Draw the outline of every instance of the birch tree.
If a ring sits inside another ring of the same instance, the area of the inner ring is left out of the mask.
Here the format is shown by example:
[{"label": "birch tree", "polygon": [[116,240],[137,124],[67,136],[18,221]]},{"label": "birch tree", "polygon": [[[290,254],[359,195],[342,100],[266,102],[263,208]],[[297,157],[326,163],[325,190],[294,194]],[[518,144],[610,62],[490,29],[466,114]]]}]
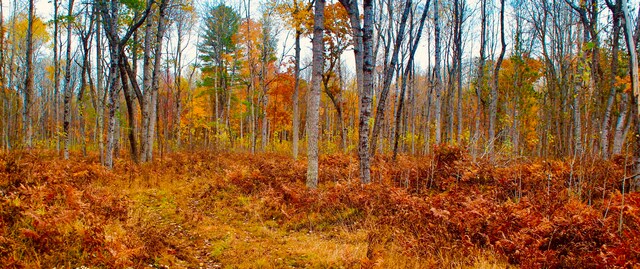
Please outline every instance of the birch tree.
[{"label": "birch tree", "polygon": [[34,112],[35,108],[34,104],[35,100],[33,60],[33,25],[35,8],[34,7],[34,0],[28,0],[28,26],[26,36],[26,63],[25,67],[26,71],[25,86],[25,98],[24,119],[25,133],[24,144],[30,150],[33,146],[33,138],[34,134],[33,125]]},{"label": "birch tree", "polygon": [[500,0],[500,32],[501,48],[500,53],[496,62],[493,74],[493,81],[491,90],[489,118],[488,147],[488,152],[493,155],[497,137],[496,138],[497,120],[497,111],[498,99],[499,73],[506,50],[506,45],[504,29],[504,12],[505,14],[504,5],[504,0]]},{"label": "birch tree", "polygon": [[[630,7],[628,0],[622,0],[622,11],[624,19],[625,41],[626,39],[627,49],[630,57],[629,60],[631,81],[633,97],[636,105],[635,112],[636,122],[640,117],[640,85],[637,83],[640,83],[638,71],[638,61],[633,30],[633,23],[630,16],[631,16],[629,11]],[[636,144],[636,150],[635,154],[636,160],[636,173],[640,173],[640,136],[636,134],[635,140]],[[640,124],[636,124],[637,132],[640,133]],[[635,182],[637,188],[640,182],[640,181],[636,177]]]},{"label": "birch tree", "polygon": [[401,17],[393,48],[393,53],[391,57],[391,61],[384,72],[383,84],[376,112],[372,136],[371,154],[375,155],[376,151],[377,139],[378,138],[384,117],[384,113],[386,108],[386,102],[393,78],[398,62],[399,53],[405,34],[406,23],[413,4],[412,0],[407,0],[404,6],[404,10]]},{"label": "birch tree", "polygon": [[318,146],[319,134],[319,110],[324,58],[324,43],[323,39],[325,19],[324,16],[325,0],[315,0],[313,38],[312,42],[313,52],[312,75],[312,85],[308,94],[307,107],[307,153],[308,163],[306,184],[308,188],[315,189],[318,184],[318,158],[319,150]]},{"label": "birch tree", "polygon": [[71,83],[71,74],[72,56],[71,52],[72,42],[72,31],[73,6],[74,0],[68,0],[67,27],[67,41],[66,54],[65,77],[64,101],[63,102],[64,106],[63,119],[64,152],[63,153],[64,159],[69,159],[69,154],[70,138],[71,112],[71,100],[73,91]]},{"label": "birch tree", "polygon": [[109,45],[110,61],[109,69],[108,94],[108,116],[107,139],[105,152],[104,165],[109,168],[113,167],[114,146],[116,141],[115,133],[116,129],[116,104],[121,86],[121,72],[124,49],[123,49],[133,34],[146,20],[151,11],[152,1],[147,2],[146,9],[136,18],[133,23],[121,38],[118,31],[119,27],[120,3],[113,1],[107,4],[105,0],[100,0],[97,4],[99,5],[102,22]]}]

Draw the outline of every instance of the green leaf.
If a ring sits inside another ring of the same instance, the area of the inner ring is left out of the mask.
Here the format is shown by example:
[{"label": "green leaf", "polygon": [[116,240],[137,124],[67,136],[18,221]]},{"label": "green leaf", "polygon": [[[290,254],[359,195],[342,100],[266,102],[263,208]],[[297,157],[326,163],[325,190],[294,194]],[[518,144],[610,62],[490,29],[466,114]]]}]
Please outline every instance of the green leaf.
[{"label": "green leaf", "polygon": [[121,4],[122,3],[128,8],[132,10],[143,10],[146,4],[143,0],[121,0]]},{"label": "green leaf", "polygon": [[596,45],[595,44],[594,42],[588,42],[584,44],[584,50],[590,50],[594,49]]}]

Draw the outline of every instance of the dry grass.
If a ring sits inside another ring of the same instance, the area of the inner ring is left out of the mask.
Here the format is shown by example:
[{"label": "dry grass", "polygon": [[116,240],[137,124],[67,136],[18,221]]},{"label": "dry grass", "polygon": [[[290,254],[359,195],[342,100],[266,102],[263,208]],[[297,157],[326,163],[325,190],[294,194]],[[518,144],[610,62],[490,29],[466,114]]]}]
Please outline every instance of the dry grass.
[{"label": "dry grass", "polygon": [[[538,166],[513,165],[527,177],[522,202],[514,202],[512,181],[500,178],[513,173],[505,167],[493,170],[445,160],[443,158],[461,159],[455,152],[448,152],[433,159],[402,158],[398,164],[379,159],[373,175],[382,183],[362,188],[357,182],[353,156],[324,156],[321,160],[321,186],[317,192],[304,189],[304,161],[294,161],[285,156],[270,154],[256,155],[221,153],[175,153],[153,163],[139,166],[120,161],[112,172],[98,165],[96,156],[63,161],[50,152],[0,156],[0,263],[7,268],[74,267],[85,266],[100,268],[485,268],[533,267],[547,261],[557,264],[600,264],[591,255],[596,247],[588,240],[599,240],[628,257],[630,263],[639,256],[633,249],[637,237],[623,244],[615,234],[595,235],[613,227],[615,219],[608,217],[597,224],[597,209],[557,193],[558,200],[550,205],[538,189],[544,170]],[[640,197],[632,196],[627,199],[627,237],[638,233],[635,221]],[[618,196],[609,194],[608,214],[619,212]],[[554,243],[555,249],[543,250],[535,245]],[[562,182],[554,182],[553,190],[562,190]],[[432,184],[431,188],[412,188],[420,184]],[[556,175],[561,175],[567,171],[557,168]],[[547,234],[550,226],[557,230]],[[570,256],[571,251],[584,254]],[[556,207],[553,212],[544,206]]]}]

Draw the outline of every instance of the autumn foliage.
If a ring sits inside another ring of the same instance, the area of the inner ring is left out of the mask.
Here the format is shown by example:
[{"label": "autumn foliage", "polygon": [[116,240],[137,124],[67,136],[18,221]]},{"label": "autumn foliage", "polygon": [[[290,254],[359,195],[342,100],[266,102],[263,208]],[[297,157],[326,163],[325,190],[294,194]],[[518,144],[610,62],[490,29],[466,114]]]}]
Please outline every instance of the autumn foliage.
[{"label": "autumn foliage", "polygon": [[[261,154],[196,152],[170,154],[152,164],[139,166],[126,162],[118,162],[113,172],[103,169],[95,157],[79,158],[64,162],[48,151],[0,156],[0,264],[8,268],[65,266],[142,267],[149,264],[176,267],[188,267],[211,263],[233,266],[243,253],[232,247],[213,247],[219,242],[228,242],[229,238],[208,236],[204,224],[218,212],[231,216],[223,221],[231,225],[241,225],[257,218],[256,223],[287,235],[298,233],[319,233],[338,243],[340,238],[332,237],[337,229],[366,234],[359,240],[367,249],[359,256],[345,259],[338,264],[315,264],[313,260],[295,260],[297,267],[331,266],[336,267],[388,267],[396,256],[426,261],[422,266],[429,267],[449,263],[453,266],[472,266],[478,261],[473,258],[490,253],[505,263],[526,268],[594,268],[613,267],[632,268],[640,262],[640,195],[636,193],[621,194],[626,162],[623,156],[610,161],[594,160],[571,160],[547,162],[528,160],[490,163],[484,159],[474,162],[459,148],[441,147],[431,157],[401,157],[396,162],[381,156],[375,160],[372,173],[373,184],[362,186],[357,180],[357,158],[347,155],[329,155],[320,158],[320,189],[311,191],[304,187],[306,164],[278,154]],[[272,267],[291,266],[273,261]]]}]

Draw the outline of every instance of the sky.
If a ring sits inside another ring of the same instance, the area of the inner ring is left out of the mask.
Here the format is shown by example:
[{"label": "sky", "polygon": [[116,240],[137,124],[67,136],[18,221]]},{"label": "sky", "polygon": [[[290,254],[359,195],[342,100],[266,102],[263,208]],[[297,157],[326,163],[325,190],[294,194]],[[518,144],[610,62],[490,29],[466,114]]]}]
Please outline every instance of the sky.
[{"label": "sky", "polygon": [[[471,33],[463,42],[465,43],[463,59],[469,65],[472,59],[478,55],[479,43],[477,35],[480,31],[479,26],[479,4],[478,0],[467,0],[467,6],[468,10],[467,14],[471,16],[465,23],[465,31]],[[434,42],[429,40],[430,34],[433,30],[431,25],[427,24],[420,43],[420,46],[416,54],[416,64],[419,69],[423,69],[433,61],[433,56],[429,59],[429,44]],[[265,0],[227,0],[226,4],[240,10],[245,10],[246,3],[250,3],[250,10],[252,18],[256,18],[260,17],[262,5]],[[293,50],[293,36],[288,30],[280,31],[278,50],[278,58],[285,52],[287,56],[292,56]],[[42,17],[46,21],[50,20],[53,16],[53,4],[47,0],[35,0],[36,10],[38,16]],[[196,57],[197,32],[200,28],[195,26],[191,34],[191,44],[187,49],[185,58],[186,62],[193,62]],[[507,0],[506,9],[506,19],[505,33],[509,36],[514,28],[512,18],[514,11],[513,7],[509,4],[512,0]],[[311,49],[310,36],[302,39],[302,53],[303,63],[310,61]],[[348,51],[343,54],[343,59],[350,73],[353,73],[355,63],[352,51]],[[5,1],[3,5],[5,17],[9,17],[12,11],[12,5],[13,1]],[[629,0],[634,10],[631,13],[636,16],[638,4],[640,0]],[[199,10],[205,10],[206,5],[201,2],[197,2],[196,7]],[[60,12],[66,12],[66,1],[62,0]],[[606,13],[608,10],[603,6],[605,14],[601,15],[601,19],[606,20]],[[509,55],[509,50],[512,44],[507,44],[508,48],[507,55]],[[172,40],[169,45],[175,44],[175,40]],[[219,0],[213,0],[209,2],[219,2]],[[490,36],[489,38],[497,38],[497,36]],[[443,49],[447,49],[446,44],[444,44]],[[494,15],[498,14],[497,7]],[[423,3],[423,0],[419,0],[418,3]],[[244,16],[243,11],[239,12]],[[283,24],[279,27],[286,27]],[[511,38],[507,38],[508,43]]]}]

